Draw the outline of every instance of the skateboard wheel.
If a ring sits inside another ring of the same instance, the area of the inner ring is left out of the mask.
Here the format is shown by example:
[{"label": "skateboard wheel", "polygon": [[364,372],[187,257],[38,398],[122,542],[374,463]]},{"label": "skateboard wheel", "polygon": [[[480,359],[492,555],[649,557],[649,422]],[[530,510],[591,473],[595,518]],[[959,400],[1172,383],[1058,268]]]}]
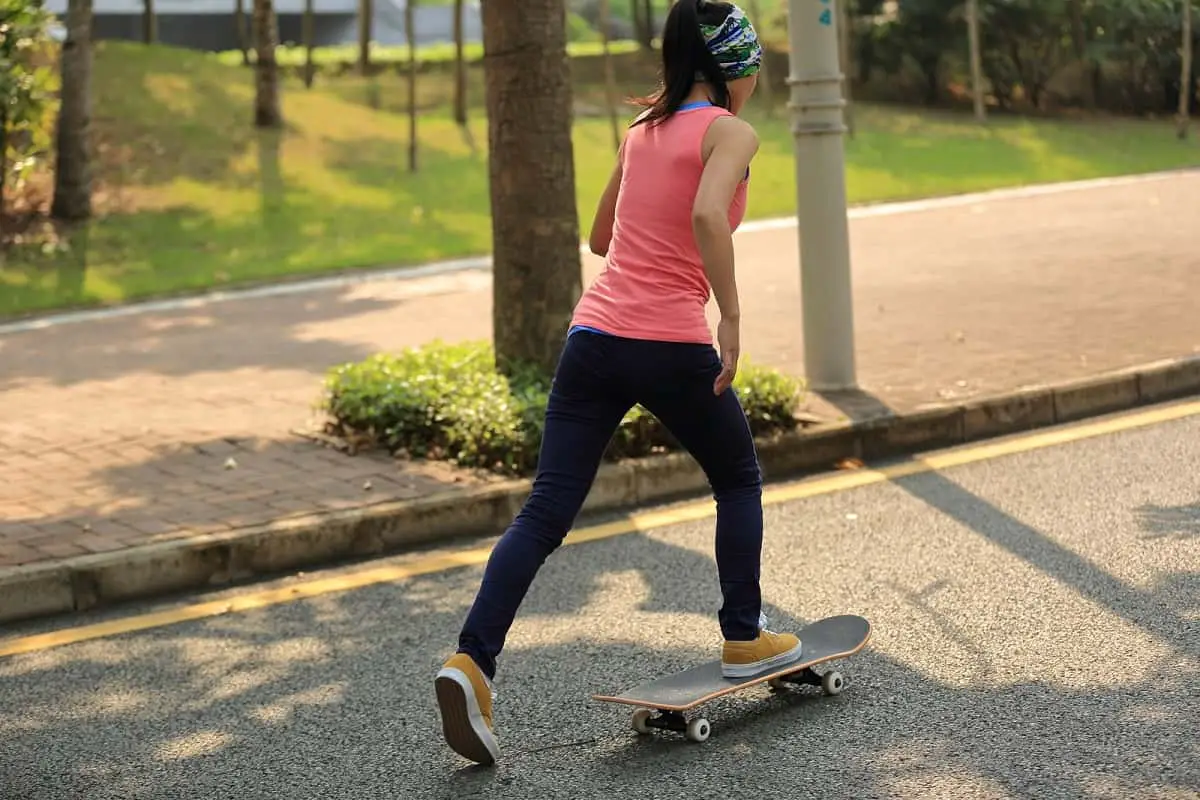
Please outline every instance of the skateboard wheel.
[{"label": "skateboard wheel", "polygon": [[650,734],[650,728],[648,722],[652,715],[652,711],[645,709],[639,709],[632,715],[632,728],[639,734]]},{"label": "skateboard wheel", "polygon": [[822,687],[825,693],[832,696],[840,694],[844,687],[844,677],[838,672],[832,671],[822,675]]},{"label": "skateboard wheel", "polygon": [[703,742],[708,739],[711,731],[710,723],[705,718],[698,718],[690,721],[687,725],[686,735],[688,739],[694,742]]},{"label": "skateboard wheel", "polygon": [[780,692],[785,691],[788,687],[786,682],[780,678],[774,678],[767,682],[769,687],[772,691]]}]

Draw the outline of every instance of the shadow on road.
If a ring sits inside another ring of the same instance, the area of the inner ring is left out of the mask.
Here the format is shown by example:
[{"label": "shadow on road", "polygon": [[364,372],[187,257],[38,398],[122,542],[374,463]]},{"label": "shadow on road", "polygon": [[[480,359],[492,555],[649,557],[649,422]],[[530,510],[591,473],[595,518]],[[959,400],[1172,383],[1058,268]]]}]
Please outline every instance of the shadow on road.
[{"label": "shadow on road", "polygon": [[[1196,652],[1185,621],[1156,590],[1136,591],[940,475],[903,479],[905,491],[944,511],[1171,646],[1172,654],[1143,665],[1145,679],[1105,674],[1078,686],[1049,672],[1015,682],[996,675],[987,629],[1008,621],[988,618],[972,629],[945,617],[928,599],[939,590],[936,582],[913,588],[862,585],[862,593],[843,592],[835,578],[809,588],[810,596],[833,591],[846,610],[867,612],[877,628],[875,645],[840,667],[850,684],[839,698],[752,690],[721,699],[704,709],[714,726],[713,740],[701,747],[669,736],[639,738],[628,728],[628,708],[593,704],[589,694],[625,687],[715,657],[720,640],[713,615],[719,601],[714,561],[702,551],[640,534],[566,548],[549,559],[527,599],[499,668],[497,720],[508,758],[495,769],[468,768],[441,744],[430,682],[474,596],[479,568],[440,574],[0,661],[0,734],[7,743],[0,760],[8,797],[18,800],[70,797],[378,797],[611,797],[663,788],[693,794],[717,786],[728,795],[895,797],[991,794],[1017,797],[1158,796],[1197,785],[1186,709],[1194,705],[1195,672],[1179,657]],[[920,666],[929,648],[905,632],[915,614],[932,620],[957,646],[954,679],[938,678]],[[797,629],[809,620],[778,604],[765,609],[776,629]],[[1195,584],[1194,573],[1161,584],[1165,592]]]},{"label": "shadow on road", "polygon": [[[1081,596],[1109,610],[1176,650],[1194,657],[1200,655],[1200,641],[1196,624],[1163,605],[1162,598],[1124,583],[1085,558],[960,486],[940,473],[928,472],[917,475],[893,479],[893,484],[1028,563],[1046,575],[1069,586]],[[1103,536],[1105,532],[1097,530],[1096,535]]]},{"label": "shadow on road", "polygon": [[1168,507],[1152,505],[1145,505],[1136,509],[1142,525],[1148,532],[1147,538],[1177,538],[1181,539],[1200,536],[1200,503]]}]

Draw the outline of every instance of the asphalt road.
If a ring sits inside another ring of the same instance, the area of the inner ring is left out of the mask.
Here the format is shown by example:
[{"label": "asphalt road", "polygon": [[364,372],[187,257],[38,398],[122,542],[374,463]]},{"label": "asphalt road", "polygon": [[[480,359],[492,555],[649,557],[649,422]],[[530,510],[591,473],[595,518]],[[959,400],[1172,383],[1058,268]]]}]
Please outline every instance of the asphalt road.
[{"label": "asphalt road", "polygon": [[1200,786],[1200,414],[1184,419],[768,506],[764,579],[772,627],[784,630],[832,613],[861,613],[876,626],[867,651],[838,665],[849,683],[843,695],[741,693],[707,707],[713,737],[698,745],[671,734],[639,737],[629,727],[630,708],[592,703],[590,693],[617,690],[715,656],[719,647],[711,519],[565,547],[543,568],[501,661],[497,715],[504,760],[494,768],[469,767],[441,743],[432,690],[432,674],[449,651],[481,571],[475,566],[0,659],[0,797],[10,800],[185,798],[684,798],[689,797],[886,798],[1193,798]]}]

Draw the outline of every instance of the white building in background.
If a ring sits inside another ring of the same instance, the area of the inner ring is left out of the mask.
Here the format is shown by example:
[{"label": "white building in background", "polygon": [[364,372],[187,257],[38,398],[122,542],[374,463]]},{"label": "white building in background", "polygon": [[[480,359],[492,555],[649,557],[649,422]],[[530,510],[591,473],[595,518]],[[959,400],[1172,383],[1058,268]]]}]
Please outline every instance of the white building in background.
[{"label": "white building in background", "polygon": [[[155,0],[159,43],[187,48],[216,51],[237,49],[238,41],[235,20],[236,0]],[[94,0],[95,38],[141,41],[144,0]],[[315,0],[315,40],[321,46],[357,43],[358,0]],[[407,41],[404,20],[405,0],[374,0],[373,41],[382,45],[402,45]],[[419,44],[453,41],[453,6],[423,6],[418,3],[415,10],[415,33]],[[281,43],[300,43],[305,0],[274,0]],[[467,41],[480,41],[482,37],[479,0],[467,0],[465,33]],[[46,9],[61,17],[66,12],[67,0],[45,0]],[[248,17],[252,9],[253,0],[245,0],[244,5]]]}]

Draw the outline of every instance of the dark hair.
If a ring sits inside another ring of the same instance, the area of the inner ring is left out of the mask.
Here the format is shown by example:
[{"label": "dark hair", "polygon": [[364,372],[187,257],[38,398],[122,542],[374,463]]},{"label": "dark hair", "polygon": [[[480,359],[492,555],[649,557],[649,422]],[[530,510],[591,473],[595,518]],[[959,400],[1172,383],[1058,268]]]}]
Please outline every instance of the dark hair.
[{"label": "dark hair", "polygon": [[725,77],[717,61],[708,48],[701,31],[701,25],[722,25],[734,8],[729,3],[700,0],[677,0],[672,7],[665,22],[662,37],[662,69],[659,89],[652,96],[634,101],[650,110],[630,126],[642,123],[657,124],[677,112],[695,86],[697,73],[702,74],[713,91],[713,103],[726,109],[730,108],[730,97]]}]

